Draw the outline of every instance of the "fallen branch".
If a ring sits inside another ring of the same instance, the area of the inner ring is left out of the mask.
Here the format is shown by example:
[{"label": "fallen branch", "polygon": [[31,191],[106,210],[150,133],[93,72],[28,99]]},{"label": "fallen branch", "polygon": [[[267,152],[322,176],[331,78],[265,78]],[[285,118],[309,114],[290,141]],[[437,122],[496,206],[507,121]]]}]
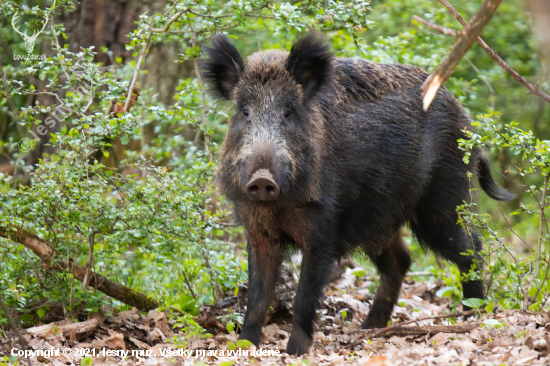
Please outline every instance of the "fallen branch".
[{"label": "fallen branch", "polygon": [[472,311],[461,312],[457,312],[446,314],[437,315],[416,319],[411,320],[400,323],[384,328],[380,329],[373,333],[372,337],[375,337],[391,329],[398,328],[408,324],[416,323],[425,320],[440,319],[452,317],[456,317],[463,316],[467,317],[471,315],[477,315],[475,314],[485,313],[485,310],[470,310]]},{"label": "fallen branch", "polygon": [[66,337],[70,336],[71,333],[77,335],[87,333],[92,331],[96,329],[99,325],[98,319],[90,319],[85,321],[76,323],[69,321],[65,320],[34,327],[23,330],[23,334],[28,335],[35,337],[47,338],[49,336],[57,334],[61,334]]},{"label": "fallen branch", "polygon": [[408,336],[415,336],[415,337],[435,334],[440,333],[466,333],[471,331],[480,325],[476,323],[465,323],[467,324],[451,325],[419,326],[401,326],[384,328],[377,331],[373,330],[363,330],[364,334],[365,334],[363,338],[357,340],[346,346],[346,348],[351,349],[363,344],[365,339],[372,339],[376,337]]},{"label": "fallen branch", "polygon": [[[47,268],[60,271],[67,271],[73,274],[76,279],[83,282],[86,276],[87,268],[77,264],[71,259],[67,261],[55,260],[55,257],[59,254],[49,243],[32,233],[18,227],[14,227],[15,231],[9,231],[0,226],[0,237],[2,237],[21,244],[33,251],[44,263]],[[91,271],[88,280],[88,285],[119,301],[142,310],[150,310],[158,307],[159,304],[157,300],[144,294],[127,287],[114,282],[101,275]]]},{"label": "fallen branch", "polygon": [[451,73],[461,59],[471,47],[479,34],[490,20],[500,4],[503,0],[485,0],[470,22],[458,34],[457,39],[450,52],[443,61],[428,77],[423,84],[421,88],[423,92],[423,108],[426,112],[443,82],[448,79]]},{"label": "fallen branch", "polygon": [[[546,94],[539,89],[538,84],[535,86],[530,83],[518,73],[514,70],[493,50],[478,36],[476,40],[487,53],[508,73],[517,81],[526,87],[530,92],[530,93],[538,96],[544,100],[550,103],[550,96]],[[466,22],[463,18],[452,6],[447,0],[437,0],[443,4],[456,19],[464,26],[466,26]]]},{"label": "fallen branch", "polygon": [[407,335],[420,336],[441,333],[464,333],[469,332],[480,325],[477,323],[463,323],[465,324],[445,325],[415,326],[398,326],[394,328],[385,328],[377,331],[372,333],[368,332],[364,337],[370,339],[378,337],[405,336]]}]

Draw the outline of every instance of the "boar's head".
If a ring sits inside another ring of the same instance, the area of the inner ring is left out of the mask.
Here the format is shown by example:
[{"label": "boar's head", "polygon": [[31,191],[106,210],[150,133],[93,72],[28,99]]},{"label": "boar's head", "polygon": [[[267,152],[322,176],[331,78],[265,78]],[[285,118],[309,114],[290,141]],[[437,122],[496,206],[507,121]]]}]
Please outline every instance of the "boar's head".
[{"label": "boar's head", "polygon": [[326,122],[320,107],[322,99],[329,94],[332,77],[332,56],[320,35],[311,33],[294,44],[290,52],[278,50],[260,51],[250,55],[245,63],[234,45],[223,35],[214,35],[211,41],[212,46],[202,48],[208,57],[201,64],[201,74],[210,87],[211,95],[232,102],[235,108],[218,160],[216,179],[222,191],[233,201],[253,201],[259,204],[284,204],[309,202],[318,198],[320,190],[324,156],[331,141]]}]

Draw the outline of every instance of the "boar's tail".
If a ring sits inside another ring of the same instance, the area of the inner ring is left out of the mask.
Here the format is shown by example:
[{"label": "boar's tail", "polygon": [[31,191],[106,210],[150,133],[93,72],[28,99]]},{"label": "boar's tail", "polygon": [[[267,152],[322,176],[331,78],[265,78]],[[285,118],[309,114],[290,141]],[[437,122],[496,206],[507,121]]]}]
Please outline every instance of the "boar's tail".
[{"label": "boar's tail", "polygon": [[515,198],[515,195],[505,189],[499,187],[497,183],[495,182],[491,173],[491,167],[486,157],[481,154],[479,155],[478,170],[478,179],[481,186],[488,196],[496,200],[507,201]]}]

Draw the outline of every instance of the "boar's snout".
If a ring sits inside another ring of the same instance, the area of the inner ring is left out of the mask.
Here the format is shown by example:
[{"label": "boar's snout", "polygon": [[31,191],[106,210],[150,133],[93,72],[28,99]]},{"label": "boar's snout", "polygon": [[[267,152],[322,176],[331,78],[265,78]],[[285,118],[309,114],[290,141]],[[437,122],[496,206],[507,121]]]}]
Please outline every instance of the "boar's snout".
[{"label": "boar's snout", "polygon": [[260,201],[270,201],[276,199],[280,193],[280,189],[278,185],[275,181],[272,174],[266,169],[258,169],[252,176],[250,180],[245,187],[245,191],[248,197],[253,200]]}]

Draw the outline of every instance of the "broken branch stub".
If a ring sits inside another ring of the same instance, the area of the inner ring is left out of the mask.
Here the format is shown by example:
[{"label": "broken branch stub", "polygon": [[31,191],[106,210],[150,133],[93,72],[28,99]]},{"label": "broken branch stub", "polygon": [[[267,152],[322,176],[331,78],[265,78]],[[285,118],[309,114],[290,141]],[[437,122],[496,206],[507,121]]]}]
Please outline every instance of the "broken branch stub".
[{"label": "broken branch stub", "polygon": [[450,75],[458,63],[471,47],[479,34],[487,24],[503,0],[486,0],[472,19],[458,34],[456,42],[450,52],[443,61],[428,77],[423,84],[421,88],[423,92],[423,109],[426,111],[429,107],[441,85]]}]

